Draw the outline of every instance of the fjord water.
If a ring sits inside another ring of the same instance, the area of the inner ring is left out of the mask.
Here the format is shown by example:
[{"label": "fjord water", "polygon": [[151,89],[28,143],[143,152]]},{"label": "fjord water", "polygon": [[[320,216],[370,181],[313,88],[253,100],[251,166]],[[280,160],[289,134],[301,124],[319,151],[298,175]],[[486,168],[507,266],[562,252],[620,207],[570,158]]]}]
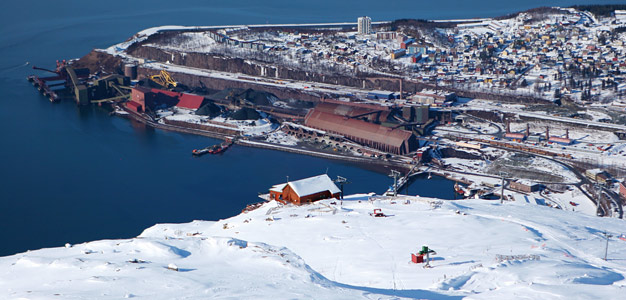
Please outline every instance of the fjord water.
[{"label": "fjord water", "polygon": [[[109,116],[105,110],[97,107],[77,107],[70,101],[52,105],[25,80],[34,65],[53,69],[55,60],[80,57],[94,48],[103,48],[122,41],[145,28],[162,25],[203,25],[355,21],[357,16],[368,15],[376,21],[400,18],[461,18],[495,16],[543,5],[571,5],[569,1],[527,1],[517,4],[491,0],[478,4],[473,1],[298,1],[144,1],[76,1],[4,1],[0,16],[0,257],[28,250],[106,238],[126,238],[138,235],[145,227],[164,222],[187,222],[195,219],[216,220],[237,214],[246,204],[258,201],[257,193],[285,180],[285,175],[294,180],[327,172],[333,177],[339,175],[349,178],[352,183],[346,186],[346,192],[383,192],[392,180],[387,175],[340,162],[286,153],[235,146],[221,156],[190,157],[190,150],[219,142],[213,139],[149,129],[121,118]],[[452,183],[445,179],[417,179],[409,189],[412,194],[452,199]]]}]

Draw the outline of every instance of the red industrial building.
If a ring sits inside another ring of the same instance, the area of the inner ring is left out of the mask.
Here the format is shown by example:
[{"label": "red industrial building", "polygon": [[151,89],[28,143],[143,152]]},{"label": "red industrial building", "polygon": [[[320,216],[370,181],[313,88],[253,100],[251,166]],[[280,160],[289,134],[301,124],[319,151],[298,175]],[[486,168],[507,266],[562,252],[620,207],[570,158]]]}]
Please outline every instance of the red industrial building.
[{"label": "red industrial building", "polygon": [[141,113],[145,111],[145,94],[150,92],[151,90],[147,88],[139,86],[132,88],[131,95],[131,99],[127,102],[125,103],[126,107],[136,112]]},{"label": "red industrial building", "polygon": [[326,174],[321,175],[281,184],[275,185],[270,189],[270,199],[278,201],[285,204],[288,202],[296,204],[302,204],[324,199],[334,198],[339,199],[341,191]]},{"label": "red industrial building", "polygon": [[564,145],[568,145],[572,144],[572,140],[569,137],[569,131],[567,128],[566,131],[565,138],[553,136],[550,136],[549,129],[547,126],[546,131],[546,139],[550,142],[552,142]]},{"label": "red industrial building", "polygon": [[418,147],[418,143],[412,132],[400,129],[395,129],[364,121],[314,109],[305,116],[305,125],[314,128],[341,135],[353,141],[385,152],[397,154],[405,154],[414,150]]},{"label": "red industrial building", "polygon": [[203,103],[205,97],[201,96],[184,93],[180,93],[180,96],[178,96],[179,101],[176,105],[176,106],[185,108],[190,109],[197,109],[201,107]]},{"label": "red industrial building", "polygon": [[145,111],[147,106],[151,109],[163,105],[167,107],[174,106],[190,109],[199,109],[204,103],[205,98],[201,96],[164,90],[156,89],[152,89],[140,86],[135,86],[131,92],[131,99],[126,103],[126,107],[136,112],[140,113]]},{"label": "red industrial building", "polygon": [[526,132],[524,133],[515,133],[511,132],[510,127],[510,123],[507,119],[506,126],[506,132],[504,137],[508,139],[521,141],[526,139],[530,134],[529,125],[527,124]]}]

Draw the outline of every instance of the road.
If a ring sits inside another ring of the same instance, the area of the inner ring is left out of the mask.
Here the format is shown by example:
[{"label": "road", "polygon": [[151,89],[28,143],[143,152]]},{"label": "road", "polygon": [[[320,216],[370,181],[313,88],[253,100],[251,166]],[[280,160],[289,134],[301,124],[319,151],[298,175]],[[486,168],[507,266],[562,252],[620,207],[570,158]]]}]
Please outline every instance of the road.
[{"label": "road", "polygon": [[626,131],[626,125],[615,124],[599,122],[563,117],[549,115],[538,113],[530,112],[526,110],[517,109],[506,107],[486,105],[476,104],[472,104],[471,106],[463,107],[456,106],[452,108],[442,110],[447,110],[458,113],[470,110],[501,111],[500,112],[515,114],[522,116],[533,118],[574,124],[586,126],[593,126],[613,130]]}]

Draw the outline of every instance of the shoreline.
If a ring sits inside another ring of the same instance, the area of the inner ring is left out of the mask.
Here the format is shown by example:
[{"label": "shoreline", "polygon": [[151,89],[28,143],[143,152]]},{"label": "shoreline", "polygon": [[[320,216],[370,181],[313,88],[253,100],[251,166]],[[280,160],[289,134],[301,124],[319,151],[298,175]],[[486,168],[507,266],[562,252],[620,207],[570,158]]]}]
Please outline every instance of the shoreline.
[{"label": "shoreline", "polygon": [[[392,167],[401,168],[405,171],[410,170],[413,165],[397,161],[384,160],[335,154],[305,149],[259,141],[253,141],[245,139],[237,139],[234,143],[238,145],[256,148],[266,149],[286,152],[328,159],[338,160],[358,164],[375,164],[384,167]],[[111,114],[132,119],[152,128],[170,131],[204,136],[223,140],[228,139],[232,139],[236,136],[192,128],[185,127],[168,124],[162,124],[148,119],[129,110],[122,106],[115,106],[127,113],[122,115],[115,110]]]}]

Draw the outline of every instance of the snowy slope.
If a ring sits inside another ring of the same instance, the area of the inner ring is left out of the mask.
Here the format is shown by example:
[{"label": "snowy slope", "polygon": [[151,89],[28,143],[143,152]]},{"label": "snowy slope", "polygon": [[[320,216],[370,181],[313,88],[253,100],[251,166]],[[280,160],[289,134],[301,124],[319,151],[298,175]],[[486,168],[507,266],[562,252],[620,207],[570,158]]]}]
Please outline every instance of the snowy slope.
[{"label": "snowy slope", "polygon": [[[512,202],[503,204],[481,200],[446,201],[414,197],[386,198],[355,194],[342,202],[323,201],[307,206],[279,206],[273,201],[254,211],[216,222],[200,221],[184,224],[159,224],[144,231],[138,238],[127,240],[108,240],[75,245],[69,248],[44,249],[0,258],[0,299],[47,299],[58,293],[64,298],[78,299],[135,297],[144,299],[203,298],[313,298],[317,299],[366,298],[372,299],[401,297],[433,299],[619,299],[626,291],[626,242],[613,237],[609,242],[608,261],[604,261],[605,231],[616,236],[626,231],[624,220],[597,217],[535,205]],[[410,254],[417,251],[426,244],[437,252],[428,270],[410,262]],[[375,218],[368,214],[378,207],[389,217]],[[166,269],[169,263],[178,266],[179,272]],[[132,263],[140,259],[145,263]]]},{"label": "snowy slope", "polygon": [[[361,291],[342,288],[324,278],[308,267],[302,259],[287,249],[270,246],[262,243],[251,243],[233,238],[173,236],[162,235],[154,238],[138,238],[129,240],[103,241],[87,243],[68,248],[45,249],[2,259],[0,263],[0,299],[49,299],[55,296],[62,296],[54,299],[114,299],[131,298],[154,299],[198,299],[221,298],[239,299],[246,298],[262,299],[270,295],[275,299],[314,298],[339,299],[369,298]],[[179,270],[170,270],[168,266]]]}]

